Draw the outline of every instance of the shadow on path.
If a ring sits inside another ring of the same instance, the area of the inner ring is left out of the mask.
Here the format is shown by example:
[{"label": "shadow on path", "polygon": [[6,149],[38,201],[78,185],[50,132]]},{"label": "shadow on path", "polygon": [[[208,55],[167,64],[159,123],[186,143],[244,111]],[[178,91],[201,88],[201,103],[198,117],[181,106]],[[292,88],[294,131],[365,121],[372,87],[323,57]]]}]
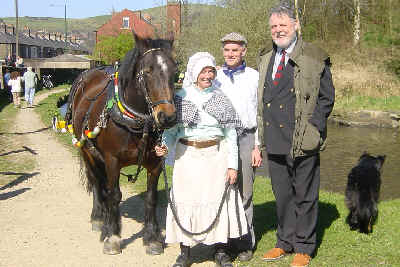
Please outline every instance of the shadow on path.
[{"label": "shadow on path", "polygon": [[0,154],[0,156],[4,156],[17,153],[26,152],[26,151],[29,152],[34,155],[35,155],[39,154],[34,150],[28,147],[24,146],[22,146],[23,149],[16,150],[3,153],[4,154]]},{"label": "shadow on path", "polygon": [[19,189],[14,191],[1,194],[0,195],[0,200],[5,200],[19,195],[25,192],[26,191],[30,190],[32,188],[22,188],[24,189]]},{"label": "shadow on path", "polygon": [[39,174],[40,174],[40,172],[28,173],[24,173],[6,172],[0,172],[0,175],[20,175],[18,178],[0,188],[0,190],[5,190],[5,189],[13,187],[35,176]]},{"label": "shadow on path", "polygon": [[22,135],[36,133],[48,130],[52,128],[51,126],[42,128],[39,129],[34,131],[24,132],[9,132],[11,133],[5,132],[0,132],[0,136],[3,135]]}]

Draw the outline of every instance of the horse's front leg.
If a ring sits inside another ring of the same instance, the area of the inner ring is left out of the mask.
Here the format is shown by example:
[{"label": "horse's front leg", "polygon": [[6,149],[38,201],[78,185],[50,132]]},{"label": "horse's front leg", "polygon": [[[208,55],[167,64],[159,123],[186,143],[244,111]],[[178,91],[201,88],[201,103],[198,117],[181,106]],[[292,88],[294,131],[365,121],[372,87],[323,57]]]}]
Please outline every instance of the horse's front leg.
[{"label": "horse's front leg", "polygon": [[163,253],[163,241],[156,218],[157,191],[158,180],[161,172],[162,167],[160,162],[156,168],[151,170],[149,168],[147,171],[147,191],[145,197],[145,207],[144,230],[143,243],[146,247],[146,253],[152,255],[158,255]]},{"label": "horse's front leg", "polygon": [[121,253],[121,238],[120,234],[121,230],[121,218],[119,208],[119,204],[121,200],[122,196],[119,185],[120,168],[119,167],[118,160],[111,156],[107,156],[105,160],[106,171],[107,177],[105,185],[105,207],[106,211],[105,213],[104,224],[102,228],[101,241],[105,240],[104,241],[103,253],[112,255]]}]

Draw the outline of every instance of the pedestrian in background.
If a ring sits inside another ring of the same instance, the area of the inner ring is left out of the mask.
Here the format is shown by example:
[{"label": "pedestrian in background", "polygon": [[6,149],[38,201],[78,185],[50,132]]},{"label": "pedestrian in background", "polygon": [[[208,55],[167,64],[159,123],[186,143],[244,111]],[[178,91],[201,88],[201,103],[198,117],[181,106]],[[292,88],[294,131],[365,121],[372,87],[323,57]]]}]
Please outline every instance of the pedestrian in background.
[{"label": "pedestrian in background", "polygon": [[22,79],[25,83],[25,99],[27,107],[32,107],[33,105],[33,103],[35,91],[37,84],[38,81],[36,73],[32,71],[32,67],[28,67],[26,72],[24,74]]},{"label": "pedestrian in background", "polygon": [[10,85],[9,87],[8,83],[11,77],[11,74],[9,70],[7,69],[5,70],[4,79],[4,84],[5,94],[6,94],[9,101],[10,102],[12,102],[12,94],[10,90]]},{"label": "pedestrian in background", "polygon": [[20,94],[22,89],[21,84],[21,77],[18,71],[15,71],[11,73],[9,82],[8,83],[9,86],[11,86],[11,92],[13,96],[13,102],[15,107],[20,107]]},{"label": "pedestrian in background", "polygon": [[19,56],[18,56],[16,60],[16,67],[23,67],[24,66],[23,63],[23,58]]}]

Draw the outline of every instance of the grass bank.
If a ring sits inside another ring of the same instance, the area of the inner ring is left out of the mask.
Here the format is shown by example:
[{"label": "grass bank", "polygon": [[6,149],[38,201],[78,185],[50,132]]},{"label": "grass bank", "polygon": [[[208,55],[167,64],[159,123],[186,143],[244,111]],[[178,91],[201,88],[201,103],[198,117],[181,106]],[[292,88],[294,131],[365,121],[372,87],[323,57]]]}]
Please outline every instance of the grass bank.
[{"label": "grass bank", "polygon": [[[366,235],[351,231],[345,223],[347,212],[344,202],[344,195],[323,191],[320,194],[318,234],[318,248],[317,253],[310,266],[341,266],[345,267],[374,266],[400,266],[400,260],[398,256],[400,235],[397,216],[400,212],[400,199],[381,202],[379,206],[379,216],[372,234]],[[269,179],[258,176],[255,181],[254,204],[256,237],[258,246],[253,259],[247,264],[237,262],[238,266],[269,266],[273,267],[288,266],[292,259],[292,255],[276,263],[265,263],[260,259],[263,253],[275,245],[276,217],[275,202]],[[52,115],[57,112],[55,105],[57,99],[66,93],[60,93],[45,99],[35,111],[39,112],[46,125],[50,123]],[[133,185],[128,183],[126,176],[121,176],[121,185],[135,193],[143,193],[146,189],[146,181],[145,172],[142,172],[137,182]],[[158,188],[159,192],[159,204],[165,207],[166,201],[163,177],[161,175]],[[60,141],[74,152],[78,151],[72,147],[70,134],[56,134]],[[134,166],[123,169],[123,173],[134,174],[137,168]],[[171,168],[167,167],[169,182],[171,174]]]},{"label": "grass bank", "polygon": [[[0,99],[0,177],[0,191],[2,186],[12,185],[12,183],[18,183],[30,177],[35,165],[35,162],[30,149],[24,145],[25,133],[16,132],[14,125],[18,113],[20,109],[14,107],[13,103],[10,103],[3,89],[2,89]],[[22,101],[22,107],[26,103]]]},{"label": "grass bank", "polygon": [[387,49],[370,48],[372,47],[356,49],[352,47],[343,47],[343,44],[331,42],[327,48],[331,55],[332,67],[331,66],[332,75],[336,91],[336,95],[334,113],[338,114],[363,110],[363,109],[385,111],[400,111],[400,74],[393,70],[397,65],[396,61],[393,61],[394,56],[387,53]]}]

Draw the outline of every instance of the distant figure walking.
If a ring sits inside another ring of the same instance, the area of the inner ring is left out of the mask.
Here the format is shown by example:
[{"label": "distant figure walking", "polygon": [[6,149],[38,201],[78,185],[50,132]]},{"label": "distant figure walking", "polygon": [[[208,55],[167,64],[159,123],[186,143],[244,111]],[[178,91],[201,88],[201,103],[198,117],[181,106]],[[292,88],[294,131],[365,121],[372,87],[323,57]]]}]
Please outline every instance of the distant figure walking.
[{"label": "distant figure walking", "polygon": [[11,86],[11,90],[13,97],[13,102],[15,107],[20,107],[20,102],[21,84],[21,78],[19,72],[15,71],[13,72],[12,72],[10,77],[11,77],[8,83],[9,86]]},{"label": "distant figure walking", "polygon": [[24,66],[23,63],[23,58],[18,56],[16,60],[16,67],[23,67]]},{"label": "distant figure walking", "polygon": [[8,83],[11,77],[11,74],[9,70],[7,69],[5,70],[4,79],[4,86],[5,92],[10,102],[12,102],[12,95],[10,91],[10,85],[9,87]]},{"label": "distant figure walking", "polygon": [[23,80],[25,83],[25,100],[27,103],[27,107],[32,107],[34,98],[35,90],[38,81],[36,73],[32,71],[32,67],[28,67],[26,72],[24,73],[22,81]]}]

